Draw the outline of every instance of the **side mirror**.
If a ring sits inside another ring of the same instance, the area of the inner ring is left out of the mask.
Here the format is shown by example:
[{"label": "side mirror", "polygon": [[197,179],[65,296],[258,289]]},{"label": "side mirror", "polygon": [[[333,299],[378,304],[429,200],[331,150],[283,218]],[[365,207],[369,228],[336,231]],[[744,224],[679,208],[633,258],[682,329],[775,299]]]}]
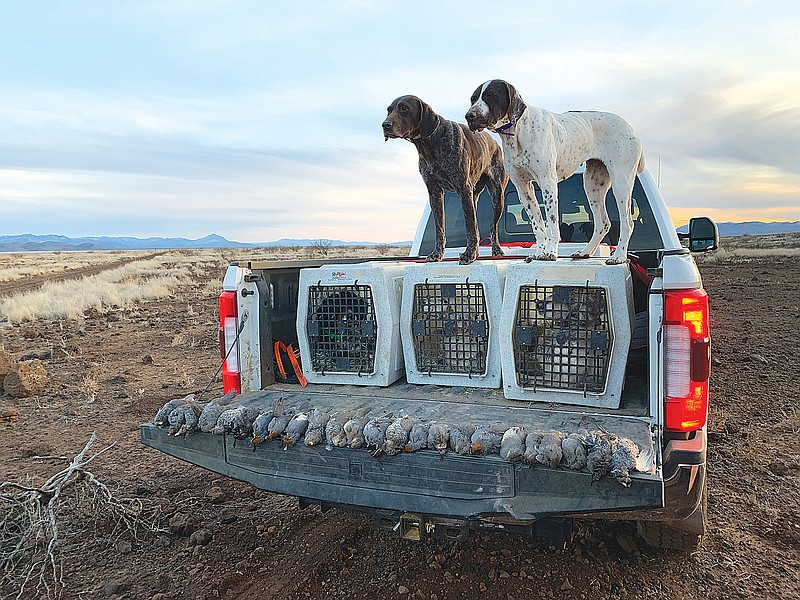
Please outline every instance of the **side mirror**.
[{"label": "side mirror", "polygon": [[690,218],[689,225],[689,234],[681,237],[688,238],[689,244],[689,250],[692,252],[705,252],[715,250],[719,247],[719,239],[718,228],[715,222],[707,217]]}]

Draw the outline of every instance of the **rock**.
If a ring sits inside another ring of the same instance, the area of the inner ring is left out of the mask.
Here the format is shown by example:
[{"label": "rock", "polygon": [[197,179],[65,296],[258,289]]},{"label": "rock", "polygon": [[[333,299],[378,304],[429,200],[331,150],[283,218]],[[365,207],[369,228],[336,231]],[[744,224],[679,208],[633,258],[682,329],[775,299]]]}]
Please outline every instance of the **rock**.
[{"label": "rock", "polygon": [[[777,460],[769,463],[768,468],[774,475],[779,476],[784,476],[789,474],[790,468],[782,461]],[[0,421],[2,421],[2,411],[0,408]]]},{"label": "rock", "polygon": [[223,502],[227,499],[227,495],[223,489],[219,487],[215,486],[207,489],[206,495],[213,504],[219,504]]},{"label": "rock", "polygon": [[14,358],[9,352],[0,349],[0,384],[1,384],[6,375],[13,369],[17,362]]},{"label": "rock", "polygon": [[23,333],[23,337],[27,339],[32,339],[30,340],[37,339],[43,337],[42,331],[35,327],[26,329]]},{"label": "rock", "polygon": [[141,359],[142,363],[147,365],[151,365],[155,364],[155,362],[151,354],[145,354]]},{"label": "rock", "polygon": [[130,554],[132,551],[132,545],[130,541],[126,540],[118,540],[115,545],[115,550],[116,548],[117,553],[124,555]]},{"label": "rock", "polygon": [[230,510],[224,510],[219,513],[220,522],[223,524],[229,524],[234,523],[238,519],[238,515],[234,512]]},{"label": "rock", "polygon": [[0,423],[7,422],[12,422],[18,420],[19,412],[17,408],[9,403],[0,403]]},{"label": "rock", "polygon": [[565,579],[563,583],[560,588],[561,591],[566,591],[571,590],[575,587],[570,583],[569,579]]},{"label": "rock", "polygon": [[398,587],[398,593],[401,595],[405,595],[409,593],[409,589],[406,587],[402,585]]},{"label": "rock", "polygon": [[193,532],[189,539],[189,544],[197,546],[204,546],[210,543],[213,539],[213,535],[211,531],[207,529],[200,529]]},{"label": "rock", "polygon": [[635,540],[628,534],[624,532],[620,532],[616,534],[616,540],[624,552],[628,554],[633,554],[638,549]]},{"label": "rock", "polygon": [[114,580],[107,583],[100,591],[100,595],[104,597],[109,597],[122,592],[130,588],[130,582],[126,581],[118,581]]},{"label": "rock", "polygon": [[3,384],[5,392],[13,397],[18,398],[36,396],[40,395],[45,389],[49,383],[49,377],[45,368],[40,360],[36,359],[29,364],[23,363],[17,363],[13,369],[4,377]]},{"label": "rock", "polygon": [[196,525],[193,519],[188,515],[179,512],[173,515],[168,524],[171,531],[177,535],[188,536],[192,534],[196,529]]}]

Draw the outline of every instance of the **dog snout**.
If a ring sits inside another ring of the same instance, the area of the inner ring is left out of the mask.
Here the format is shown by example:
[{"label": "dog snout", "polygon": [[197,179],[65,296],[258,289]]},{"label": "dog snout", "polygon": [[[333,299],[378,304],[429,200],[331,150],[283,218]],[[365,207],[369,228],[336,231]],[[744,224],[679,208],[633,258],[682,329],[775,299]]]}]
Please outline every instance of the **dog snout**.
[{"label": "dog snout", "polygon": [[481,120],[474,109],[470,109],[465,116],[466,121],[471,131],[478,131],[483,128]]}]

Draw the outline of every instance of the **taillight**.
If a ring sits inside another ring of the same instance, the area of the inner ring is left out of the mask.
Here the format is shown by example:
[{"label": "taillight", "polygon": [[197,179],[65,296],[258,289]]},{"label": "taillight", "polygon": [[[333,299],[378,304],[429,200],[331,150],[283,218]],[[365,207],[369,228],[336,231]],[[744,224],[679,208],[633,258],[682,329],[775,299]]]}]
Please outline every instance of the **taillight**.
[{"label": "taillight", "polygon": [[239,368],[239,348],[236,340],[238,319],[237,298],[236,291],[224,291],[219,298],[219,333],[220,353],[223,360],[222,377],[225,394],[232,391],[241,394],[241,386]]},{"label": "taillight", "polygon": [[665,401],[664,413],[666,430],[688,432],[700,429],[706,424],[708,407],[710,363],[710,344],[708,298],[704,289],[680,291],[667,291],[664,295],[664,329]]}]

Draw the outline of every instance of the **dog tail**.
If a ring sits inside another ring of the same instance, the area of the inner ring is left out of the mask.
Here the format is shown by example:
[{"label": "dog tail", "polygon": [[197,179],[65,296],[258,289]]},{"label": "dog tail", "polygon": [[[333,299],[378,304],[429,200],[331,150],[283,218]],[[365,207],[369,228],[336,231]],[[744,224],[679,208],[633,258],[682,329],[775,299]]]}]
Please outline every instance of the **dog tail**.
[{"label": "dog tail", "polygon": [[644,152],[645,151],[641,150],[639,159],[637,167],[637,171],[638,173],[642,173],[644,171],[645,167],[645,159]]}]

